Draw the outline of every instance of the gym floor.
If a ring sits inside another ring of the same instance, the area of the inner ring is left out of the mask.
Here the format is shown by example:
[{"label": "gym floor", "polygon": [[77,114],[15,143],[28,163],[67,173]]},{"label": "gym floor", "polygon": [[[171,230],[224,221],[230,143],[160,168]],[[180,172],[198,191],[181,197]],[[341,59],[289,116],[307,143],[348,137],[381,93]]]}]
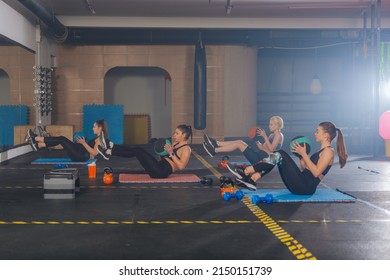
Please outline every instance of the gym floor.
[{"label": "gym floor", "polygon": [[[337,188],[357,198],[355,203],[278,203],[253,205],[246,200],[238,201],[234,199],[224,202],[219,193],[219,175],[231,176],[227,169],[219,168],[217,164],[224,154],[211,158],[205,153],[201,145],[193,145],[193,154],[187,169],[181,173],[194,173],[200,177],[205,176],[212,177],[215,182],[211,186],[199,184],[122,184],[117,181],[120,173],[141,173],[142,169],[135,159],[112,157],[109,161],[99,158],[97,162],[97,179],[88,179],[86,166],[71,166],[79,169],[81,189],[75,199],[43,199],[43,175],[52,169],[53,165],[30,165],[33,159],[45,157],[66,157],[65,152],[58,150],[31,152],[0,164],[0,224],[2,239],[0,245],[1,259],[16,260],[62,260],[66,259],[117,260],[133,259],[144,260],[183,260],[214,259],[255,260],[259,259],[274,260],[318,259],[323,260],[390,260],[390,254],[390,192],[390,171],[389,158],[373,158],[369,156],[351,155],[345,168],[340,169],[336,162],[319,187]],[[259,183],[258,188],[284,188],[276,168]],[[114,171],[115,182],[111,185],[104,185],[102,181],[103,169],[109,165]],[[231,161],[245,161],[240,153],[229,154]]]}]

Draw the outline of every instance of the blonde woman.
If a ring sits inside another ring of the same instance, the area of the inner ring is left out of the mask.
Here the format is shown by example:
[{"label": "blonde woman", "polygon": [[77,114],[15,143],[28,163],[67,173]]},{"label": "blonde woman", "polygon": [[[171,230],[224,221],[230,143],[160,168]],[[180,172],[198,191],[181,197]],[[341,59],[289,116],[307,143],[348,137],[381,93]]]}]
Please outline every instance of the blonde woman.
[{"label": "blonde woman", "polygon": [[243,170],[236,170],[239,174],[237,180],[251,190],[256,190],[256,182],[267,173],[275,166],[278,166],[279,172],[282,180],[289,191],[294,194],[303,195],[310,195],[314,193],[317,187],[326,174],[328,173],[334,162],[335,152],[332,146],[332,141],[337,137],[336,144],[336,148],[339,159],[340,168],[344,167],[347,161],[348,156],[342,131],[331,122],[327,121],[319,123],[314,135],[317,142],[321,145],[320,149],[309,157],[306,151],[306,143],[302,146],[296,141],[292,143],[291,151],[300,155],[300,168],[286,151],[280,150],[271,154],[267,159],[256,164],[248,167]]},{"label": "blonde woman", "polygon": [[212,157],[218,153],[227,152],[231,152],[236,150],[240,150],[246,158],[252,165],[258,162],[269,155],[271,153],[277,150],[281,149],[282,145],[283,145],[284,137],[281,131],[284,126],[284,120],[279,116],[272,116],[269,121],[269,129],[271,133],[268,137],[264,130],[258,128],[257,135],[263,137],[265,143],[260,143],[260,141],[256,141],[256,145],[258,149],[251,148],[248,144],[241,140],[227,141],[218,141],[208,135],[204,135],[204,141],[203,146],[207,153]]}]

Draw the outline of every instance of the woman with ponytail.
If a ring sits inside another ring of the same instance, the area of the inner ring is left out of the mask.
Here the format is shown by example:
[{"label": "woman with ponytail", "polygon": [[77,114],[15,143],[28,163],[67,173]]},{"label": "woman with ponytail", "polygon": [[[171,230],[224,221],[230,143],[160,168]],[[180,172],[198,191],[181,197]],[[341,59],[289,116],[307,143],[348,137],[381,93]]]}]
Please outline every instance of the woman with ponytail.
[{"label": "woman with ponytail", "polygon": [[98,155],[98,146],[102,146],[106,147],[106,143],[108,135],[108,129],[105,119],[95,121],[92,128],[93,132],[96,137],[92,139],[87,142],[85,137],[81,136],[75,137],[74,142],[73,142],[64,136],[45,136],[45,137],[36,135],[30,128],[27,134],[28,134],[29,142],[31,146],[34,151],[38,151],[39,149],[57,146],[57,145],[61,145],[71,160],[77,162],[83,162],[93,158]]},{"label": "woman with ponytail", "polygon": [[172,136],[172,145],[166,144],[163,149],[167,151],[167,156],[162,156],[159,161],[154,155],[148,153],[147,151],[140,147],[132,147],[115,144],[109,141],[107,149],[101,146],[97,147],[99,152],[107,161],[111,155],[122,157],[136,157],[149,176],[153,178],[166,178],[170,175],[178,170],[182,170],[185,169],[189,161],[191,154],[191,149],[188,143],[188,139],[192,136],[192,128],[188,125],[184,124],[177,126]]},{"label": "woman with ponytail", "polygon": [[320,149],[310,157],[306,152],[306,144],[300,146],[297,141],[292,143],[291,151],[300,155],[300,169],[296,164],[289,154],[282,150],[275,152],[268,158],[252,166],[247,167],[245,170],[237,170],[241,178],[236,179],[252,190],[256,190],[256,181],[261,178],[261,174],[266,173],[277,164],[282,180],[291,193],[302,195],[310,195],[314,193],[320,182],[329,171],[334,161],[335,152],[332,146],[332,141],[337,137],[336,144],[336,148],[339,159],[340,168],[344,167],[348,157],[343,135],[341,130],[331,122],[326,121],[319,124],[314,135],[317,142],[321,144]]}]

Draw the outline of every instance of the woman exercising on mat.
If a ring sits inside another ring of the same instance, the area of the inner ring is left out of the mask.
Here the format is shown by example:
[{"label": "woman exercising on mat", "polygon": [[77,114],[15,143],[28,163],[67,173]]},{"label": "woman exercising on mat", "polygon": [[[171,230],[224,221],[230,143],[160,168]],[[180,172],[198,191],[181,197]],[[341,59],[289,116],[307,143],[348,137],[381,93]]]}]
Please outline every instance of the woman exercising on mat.
[{"label": "woman exercising on mat", "polygon": [[334,161],[335,152],[331,144],[337,134],[336,148],[339,159],[340,168],[344,167],[348,157],[343,135],[340,129],[336,127],[333,123],[327,121],[319,124],[315,132],[315,140],[321,144],[320,150],[309,157],[306,151],[306,143],[301,146],[295,140],[291,147],[291,151],[300,155],[300,164],[302,171],[296,164],[289,154],[282,150],[272,153],[270,157],[252,166],[245,168],[245,170],[235,170],[240,174],[241,178],[236,179],[250,189],[256,190],[256,181],[260,179],[265,174],[277,164],[280,175],[285,185],[290,192],[294,194],[305,195],[310,195],[314,193],[320,182],[329,171]]},{"label": "woman exercising on mat", "polygon": [[87,143],[85,137],[77,137],[74,142],[63,136],[51,137],[45,137],[36,135],[32,130],[28,130],[28,135],[30,144],[34,151],[37,151],[41,148],[48,147],[52,147],[57,145],[61,145],[64,149],[72,161],[79,162],[83,162],[95,157],[98,153],[98,146],[101,145],[106,147],[108,132],[106,121],[104,119],[95,121],[93,128],[94,134],[98,136]]},{"label": "woman exercising on mat", "polygon": [[212,157],[217,153],[226,152],[231,152],[239,149],[250,163],[253,165],[269,155],[272,152],[281,148],[283,144],[284,137],[281,131],[284,125],[283,119],[279,116],[272,116],[269,121],[269,129],[271,133],[268,137],[264,130],[260,129],[257,130],[257,135],[264,138],[264,143],[262,144],[258,141],[256,141],[257,151],[251,148],[248,144],[241,140],[227,141],[218,141],[210,137],[206,133],[204,136],[204,141],[203,146],[207,153]]},{"label": "woman exercising on mat", "polygon": [[192,137],[192,127],[187,125],[183,124],[178,126],[177,127],[172,136],[172,145],[166,144],[164,147],[168,154],[167,156],[162,156],[160,160],[157,160],[155,156],[148,153],[147,151],[140,147],[132,147],[115,144],[109,141],[109,146],[106,150],[103,146],[98,146],[98,151],[107,161],[111,155],[123,157],[136,157],[146,172],[152,178],[166,178],[170,175],[178,170],[184,170],[188,163],[191,155],[191,149],[187,142],[190,137]]}]

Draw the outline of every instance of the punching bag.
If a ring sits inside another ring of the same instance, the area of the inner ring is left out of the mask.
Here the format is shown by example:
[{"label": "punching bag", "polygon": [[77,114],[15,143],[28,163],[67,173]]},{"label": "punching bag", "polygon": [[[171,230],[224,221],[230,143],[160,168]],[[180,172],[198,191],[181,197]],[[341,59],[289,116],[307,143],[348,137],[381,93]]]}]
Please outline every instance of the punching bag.
[{"label": "punching bag", "polygon": [[198,130],[202,130],[206,128],[206,122],[207,100],[207,87],[206,80],[207,82],[206,61],[206,56],[205,47],[200,37],[197,43],[195,49],[194,79],[194,128]]}]

